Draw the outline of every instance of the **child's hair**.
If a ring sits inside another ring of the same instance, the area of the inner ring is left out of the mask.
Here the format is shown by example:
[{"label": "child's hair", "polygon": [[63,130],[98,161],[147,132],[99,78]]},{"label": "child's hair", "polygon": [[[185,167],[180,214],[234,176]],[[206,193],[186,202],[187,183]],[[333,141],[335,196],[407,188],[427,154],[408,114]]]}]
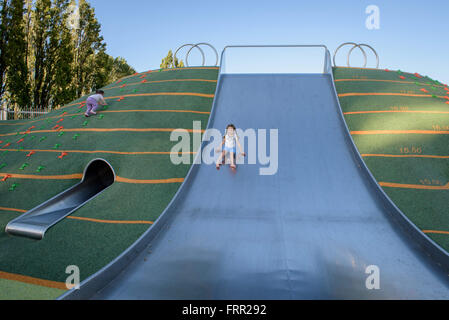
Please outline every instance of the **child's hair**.
[{"label": "child's hair", "polygon": [[236,131],[236,127],[232,124],[229,124],[226,128],[226,130],[230,128],[233,128],[234,131]]},{"label": "child's hair", "polygon": [[99,94],[104,95],[104,91],[102,90],[96,90],[96,93]]}]

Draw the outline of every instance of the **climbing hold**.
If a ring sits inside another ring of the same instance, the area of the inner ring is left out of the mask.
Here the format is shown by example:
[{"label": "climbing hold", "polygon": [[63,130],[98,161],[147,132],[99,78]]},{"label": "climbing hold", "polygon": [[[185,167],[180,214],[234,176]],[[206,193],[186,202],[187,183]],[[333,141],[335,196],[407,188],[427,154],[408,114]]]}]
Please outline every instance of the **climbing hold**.
[{"label": "climbing hold", "polygon": [[58,156],[59,159],[63,159],[64,157],[68,155],[68,153],[66,152],[62,152],[60,156]]},{"label": "climbing hold", "polygon": [[41,142],[47,139],[47,137],[43,136],[45,137],[41,137],[39,141]]},{"label": "climbing hold", "polygon": [[8,147],[12,144],[8,143],[7,144],[2,147],[4,148]]},{"label": "climbing hold", "polygon": [[436,95],[432,94],[432,98],[438,98]]},{"label": "climbing hold", "polygon": [[31,151],[26,157],[31,157],[34,153],[35,155],[35,151]]},{"label": "climbing hold", "polygon": [[104,115],[100,115],[99,118],[100,120],[104,118]]},{"label": "climbing hold", "polygon": [[74,115],[74,116],[69,117],[72,119],[73,119],[77,117],[78,117],[78,115]]},{"label": "climbing hold", "polygon": [[18,148],[18,151],[21,151],[25,148],[22,146]]},{"label": "climbing hold", "polygon": [[64,132],[62,131],[57,135],[60,137],[64,135]]},{"label": "climbing hold", "polygon": [[2,155],[7,155],[5,154],[9,153],[9,150],[6,150],[2,152]]},{"label": "climbing hold", "polygon": [[79,134],[75,134],[72,139],[74,140],[78,140],[77,139],[79,136]]},{"label": "climbing hold", "polygon": [[17,184],[13,184],[9,189],[9,191],[13,191],[19,186]]},{"label": "climbing hold", "polygon": [[422,78],[422,76],[420,74],[416,73],[413,75],[417,78]]},{"label": "climbing hold", "polygon": [[60,145],[61,144],[54,144],[56,145],[52,148],[55,149],[59,149]]},{"label": "climbing hold", "polygon": [[24,141],[23,137],[22,140],[21,138],[18,142],[17,140],[17,144],[18,144]]},{"label": "climbing hold", "polygon": [[61,126],[56,130],[59,132],[64,129],[64,128],[65,127]]},{"label": "climbing hold", "polygon": [[4,142],[2,141],[0,141],[0,144]]},{"label": "climbing hold", "polygon": [[23,170],[30,165],[28,163],[24,163],[21,167],[20,169],[19,167],[19,170]]},{"label": "climbing hold", "polygon": [[117,101],[119,102],[123,100],[124,98],[122,95]]},{"label": "climbing hold", "polygon": [[138,92],[138,89],[134,89],[133,92],[134,93]]},{"label": "climbing hold", "polygon": [[401,70],[397,70],[397,73],[400,74],[403,72]]},{"label": "climbing hold", "polygon": [[37,136],[31,136],[31,138],[33,141],[36,137]]},{"label": "climbing hold", "polygon": [[57,123],[59,123],[65,120],[61,118],[61,119],[56,122]]},{"label": "climbing hold", "polygon": [[429,91],[424,88],[422,88],[421,91],[425,93],[429,93]]},{"label": "climbing hold", "polygon": [[123,84],[123,85],[119,87],[122,88],[126,87],[126,84]]},{"label": "climbing hold", "polygon": [[39,166],[36,171],[36,172],[40,173],[45,167],[43,166]]},{"label": "climbing hold", "polygon": [[449,105],[449,101],[444,102]]},{"label": "climbing hold", "polygon": [[87,126],[88,122],[89,121],[84,121],[86,122],[83,122],[82,126]]},{"label": "climbing hold", "polygon": [[59,127],[61,126],[57,125],[56,125],[51,129],[55,130]]},{"label": "climbing hold", "polygon": [[1,181],[5,182],[6,180],[12,177],[12,175],[8,174],[7,173]]},{"label": "climbing hold", "polygon": [[149,82],[145,79],[141,81],[142,84],[147,82]]},{"label": "climbing hold", "polygon": [[29,128],[28,131],[34,129],[36,127],[34,126],[33,126]]},{"label": "climbing hold", "polygon": [[443,98],[449,100],[449,96],[443,96]]},{"label": "climbing hold", "polygon": [[45,129],[45,126],[42,126],[38,129],[41,130]]},{"label": "climbing hold", "polygon": [[17,131],[16,136],[20,135],[20,132],[18,132]]},{"label": "climbing hold", "polygon": [[390,72],[390,70],[386,68],[385,70],[386,72]]},{"label": "climbing hold", "polygon": [[403,80],[405,79],[407,79],[403,76],[398,77]]},{"label": "climbing hold", "polygon": [[109,107],[105,105],[104,107],[103,105],[103,110],[107,110],[108,108]]},{"label": "climbing hold", "polygon": [[7,164],[6,163],[2,163],[0,166],[0,170],[7,166]]}]

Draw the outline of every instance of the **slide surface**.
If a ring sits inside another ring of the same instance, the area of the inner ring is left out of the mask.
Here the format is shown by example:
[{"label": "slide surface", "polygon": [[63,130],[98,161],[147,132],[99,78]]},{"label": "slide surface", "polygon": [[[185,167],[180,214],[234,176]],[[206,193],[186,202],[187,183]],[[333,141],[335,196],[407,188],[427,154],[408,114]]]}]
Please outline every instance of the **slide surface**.
[{"label": "slide surface", "polygon": [[[385,196],[370,179],[365,167],[361,166],[342,118],[330,74],[227,74],[221,75],[210,126],[223,132],[227,124],[232,123],[242,129],[267,129],[267,135],[270,129],[278,129],[278,167],[275,175],[260,175],[260,169],[268,165],[239,165],[235,174],[225,165],[218,172],[214,165],[196,164],[180,192],[165,213],[166,221],[145,249],[112,281],[92,298],[97,299],[449,299],[448,275],[426,253],[424,249],[394,218],[395,212],[387,203]],[[369,277],[379,275],[378,282]],[[367,289],[377,285],[379,289]]]}]

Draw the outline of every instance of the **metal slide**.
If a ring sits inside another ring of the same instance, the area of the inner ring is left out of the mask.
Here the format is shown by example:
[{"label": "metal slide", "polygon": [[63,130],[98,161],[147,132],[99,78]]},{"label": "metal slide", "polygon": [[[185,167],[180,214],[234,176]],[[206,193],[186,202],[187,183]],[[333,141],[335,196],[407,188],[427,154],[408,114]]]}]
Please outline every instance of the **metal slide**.
[{"label": "metal slide", "polygon": [[94,159],[86,167],[81,182],[15,219],[10,222],[6,227],[6,232],[11,235],[27,237],[37,240],[42,240],[47,230],[64,218],[72,213],[102,192],[115,182],[115,175],[114,171],[108,162],[102,159]]},{"label": "metal slide", "polygon": [[[214,165],[195,165],[175,198],[152,229],[122,256],[81,285],[81,290],[69,292],[63,299],[91,298],[96,299],[449,299],[447,254],[426,236],[414,227],[386,196],[370,174],[356,150],[341,113],[330,69],[330,55],[326,48],[326,65],[324,74],[221,74],[219,80],[209,127],[223,130],[229,122],[243,129],[279,129],[278,170],[274,175],[259,175],[259,169],[267,165],[239,165],[235,175],[227,166],[217,171]],[[372,289],[371,274],[375,269],[377,265],[380,289]]]}]

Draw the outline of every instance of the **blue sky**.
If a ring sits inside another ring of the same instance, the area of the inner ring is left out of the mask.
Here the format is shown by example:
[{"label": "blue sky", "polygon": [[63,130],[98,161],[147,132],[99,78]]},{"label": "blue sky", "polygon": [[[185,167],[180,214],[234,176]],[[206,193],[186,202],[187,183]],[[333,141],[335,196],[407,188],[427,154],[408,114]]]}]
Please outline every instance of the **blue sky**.
[{"label": "blue sky", "polygon": [[[114,0],[90,0],[102,27],[102,33],[106,41],[109,55],[124,57],[138,72],[157,68],[169,49],[175,50],[184,43],[209,42],[221,52],[224,46],[235,44],[325,44],[333,54],[338,45],[347,41],[371,44],[380,54],[380,67],[422,73],[445,83],[449,83],[449,0],[420,1],[416,0],[316,0],[312,1],[292,0],[242,0],[210,1],[196,0],[187,1],[135,0],[122,1]],[[280,71],[293,67],[306,70],[320,54],[307,54],[297,51],[298,55],[287,55],[281,59],[284,50],[242,52],[242,60],[237,57],[228,62],[238,69],[252,63],[259,66],[278,66]],[[368,15],[364,12],[368,5],[377,5],[380,10],[380,30],[369,30],[364,26]],[[337,64],[346,65],[345,57],[350,46],[337,56]],[[361,54],[354,51],[352,64],[356,66],[362,63]],[[208,66],[216,62],[212,52],[205,48]],[[200,64],[200,55],[192,52],[191,65]],[[369,51],[368,67],[374,66],[375,57]],[[187,50],[181,52],[182,59]]]}]

